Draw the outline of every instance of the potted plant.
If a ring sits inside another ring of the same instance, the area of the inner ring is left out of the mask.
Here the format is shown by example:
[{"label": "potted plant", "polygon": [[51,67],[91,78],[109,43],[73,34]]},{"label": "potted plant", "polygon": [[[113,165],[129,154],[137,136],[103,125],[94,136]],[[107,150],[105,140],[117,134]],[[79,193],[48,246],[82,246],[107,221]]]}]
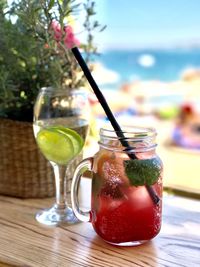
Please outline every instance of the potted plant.
[{"label": "potted plant", "polygon": [[97,30],[103,30],[99,23],[93,19],[95,12],[95,2],[87,0],[82,3],[72,0],[62,0],[64,1],[52,0],[47,1],[27,0],[20,0],[8,6],[6,1],[0,1],[0,110],[0,140],[1,144],[0,183],[0,194],[3,194],[22,197],[42,197],[54,195],[54,181],[51,169],[47,162],[39,152],[34,139],[32,130],[33,110],[34,102],[40,88],[44,86],[61,85],[67,85],[69,89],[84,86],[86,82],[75,59],[70,51],[61,46],[58,42],[55,29],[52,25],[56,23],[62,30],[61,35],[63,34],[66,21],[69,26],[79,20],[80,14],[84,14],[84,18],[82,30],[87,37],[85,43],[81,43],[80,46],[85,56],[87,62],[92,54],[96,53],[96,48],[93,43],[93,32]]}]

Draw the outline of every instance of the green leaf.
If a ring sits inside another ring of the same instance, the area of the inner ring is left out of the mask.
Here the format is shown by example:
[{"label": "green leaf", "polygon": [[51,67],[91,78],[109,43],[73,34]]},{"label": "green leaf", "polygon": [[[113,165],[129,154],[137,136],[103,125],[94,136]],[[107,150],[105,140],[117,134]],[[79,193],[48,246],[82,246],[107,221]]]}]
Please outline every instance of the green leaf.
[{"label": "green leaf", "polygon": [[136,186],[148,185],[148,186],[152,185],[157,182],[161,172],[161,168],[159,162],[156,158],[151,158],[153,159],[135,160],[128,160],[124,161],[125,172],[130,181],[131,185]]},{"label": "green leaf", "polygon": [[100,30],[100,32],[104,31],[107,27],[105,24]]},{"label": "green leaf", "polygon": [[55,1],[56,0],[50,0],[49,3],[48,7],[48,11],[52,9],[54,5]]}]

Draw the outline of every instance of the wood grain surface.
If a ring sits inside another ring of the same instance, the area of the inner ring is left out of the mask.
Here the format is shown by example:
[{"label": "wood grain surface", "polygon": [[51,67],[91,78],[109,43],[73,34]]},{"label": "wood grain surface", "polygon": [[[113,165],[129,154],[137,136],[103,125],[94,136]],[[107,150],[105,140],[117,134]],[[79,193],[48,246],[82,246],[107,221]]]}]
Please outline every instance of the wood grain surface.
[{"label": "wood grain surface", "polygon": [[107,244],[96,235],[90,223],[81,223],[71,226],[49,227],[44,227],[35,221],[34,216],[37,210],[51,205],[53,200],[51,199],[36,200],[32,199],[26,200],[1,196],[0,199],[0,266],[21,266],[26,267],[30,266],[39,267],[65,267],[75,267],[79,266],[90,267],[123,267],[135,266],[148,267],[160,266],[167,267],[200,267],[200,201],[177,197],[168,195],[164,197],[163,218],[163,222],[162,229],[159,235],[150,242],[137,247],[117,247]]}]

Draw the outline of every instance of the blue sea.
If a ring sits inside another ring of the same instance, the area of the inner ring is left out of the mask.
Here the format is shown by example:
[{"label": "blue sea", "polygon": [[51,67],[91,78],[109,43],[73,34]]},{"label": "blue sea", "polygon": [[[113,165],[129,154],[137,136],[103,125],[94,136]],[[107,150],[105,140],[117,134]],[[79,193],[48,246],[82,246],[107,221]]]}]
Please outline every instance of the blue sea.
[{"label": "blue sea", "polygon": [[131,82],[137,80],[156,80],[169,82],[179,80],[183,72],[187,69],[196,68],[200,68],[200,48],[198,49],[181,49],[159,50],[148,49],[142,50],[133,50],[105,51],[100,54],[96,59],[96,61],[100,62],[105,69],[112,70],[118,78],[105,83],[101,87],[112,89],[119,87],[122,84],[126,82]]}]

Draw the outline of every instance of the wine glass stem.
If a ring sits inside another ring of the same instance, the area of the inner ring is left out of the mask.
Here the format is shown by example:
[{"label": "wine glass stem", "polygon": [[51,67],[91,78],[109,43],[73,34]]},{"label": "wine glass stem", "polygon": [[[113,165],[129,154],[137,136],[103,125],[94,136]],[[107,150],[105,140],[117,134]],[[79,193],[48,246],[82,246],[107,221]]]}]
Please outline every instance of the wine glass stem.
[{"label": "wine glass stem", "polygon": [[65,209],[66,207],[66,200],[65,202],[66,196],[66,182],[65,178],[66,172],[66,166],[62,166],[55,164],[53,164],[53,168],[55,177],[56,195],[56,208],[59,209]]}]

